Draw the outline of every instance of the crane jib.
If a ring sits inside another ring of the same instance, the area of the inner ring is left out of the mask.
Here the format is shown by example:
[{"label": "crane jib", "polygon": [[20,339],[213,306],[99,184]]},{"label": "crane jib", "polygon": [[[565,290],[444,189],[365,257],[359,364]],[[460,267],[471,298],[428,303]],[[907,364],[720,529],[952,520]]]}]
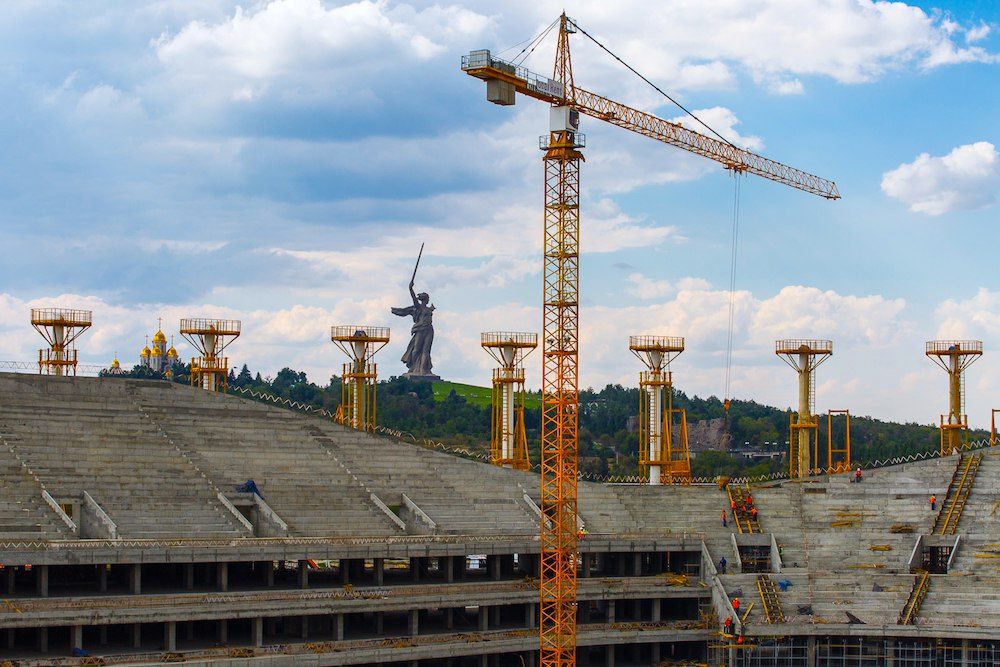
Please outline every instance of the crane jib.
[{"label": "crane jib", "polygon": [[521,93],[550,104],[572,106],[584,114],[702,156],[721,164],[727,169],[741,173],[748,173],[832,200],[839,199],[840,195],[834,182],[775,161],[729,143],[702,134],[675,122],[668,121],[572,85],[568,91],[562,82],[532,72],[525,68],[491,56],[489,50],[477,50],[462,58],[462,68],[467,74],[488,82],[488,101],[503,105],[513,105],[515,93]]}]

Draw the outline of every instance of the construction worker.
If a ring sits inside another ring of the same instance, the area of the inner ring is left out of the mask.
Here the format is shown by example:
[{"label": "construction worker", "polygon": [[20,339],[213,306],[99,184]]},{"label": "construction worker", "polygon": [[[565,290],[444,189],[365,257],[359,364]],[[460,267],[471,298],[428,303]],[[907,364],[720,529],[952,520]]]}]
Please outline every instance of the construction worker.
[{"label": "construction worker", "polygon": [[727,527],[727,512],[724,508],[721,513],[722,523],[722,527]]},{"label": "construction worker", "polygon": [[727,635],[732,633],[733,621],[731,616],[727,616],[724,622],[724,631]]},{"label": "construction worker", "polygon": [[862,480],[862,470],[859,466],[855,472],[854,477],[854,481],[859,484]]},{"label": "construction worker", "polygon": [[744,642],[744,638],[742,634],[737,637],[737,643],[738,645],[742,645]]},{"label": "construction worker", "polygon": [[734,597],[732,601],[732,606],[734,610],[738,613],[740,608],[740,601],[738,597]]},{"label": "construction worker", "polygon": [[728,563],[725,557],[722,557],[719,562],[719,572],[722,574],[726,574],[727,568]]},{"label": "construction worker", "polygon": [[735,518],[735,516],[737,505],[735,499],[733,499],[732,501],[731,499],[730,507],[733,512]]},{"label": "construction worker", "polygon": [[758,511],[756,507],[752,507],[751,510],[751,516],[753,520],[757,520]]},{"label": "construction worker", "polygon": [[932,493],[929,499],[929,501],[931,510],[934,511],[936,510],[936,496]]},{"label": "construction worker", "polygon": [[748,493],[746,498],[746,502],[747,506],[752,507],[753,505],[753,500],[752,496]]}]

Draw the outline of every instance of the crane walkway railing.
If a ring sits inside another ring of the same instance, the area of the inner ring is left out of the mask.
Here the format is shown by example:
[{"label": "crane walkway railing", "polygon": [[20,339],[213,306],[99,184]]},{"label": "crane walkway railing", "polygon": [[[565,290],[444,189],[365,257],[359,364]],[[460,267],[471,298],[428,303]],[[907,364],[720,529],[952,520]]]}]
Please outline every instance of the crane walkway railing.
[{"label": "crane walkway railing", "polygon": [[961,454],[945,498],[942,502],[941,507],[935,522],[933,533],[939,535],[956,535],[958,525],[972,488],[983,457],[983,452]]},{"label": "crane walkway railing", "polygon": [[777,590],[772,579],[768,575],[760,574],[757,579],[756,584],[760,596],[766,619],[769,624],[776,623],[784,623],[786,619],[783,612]]},{"label": "crane walkway railing", "polygon": [[915,620],[918,615],[923,601],[927,594],[930,584],[930,573],[925,571],[917,575],[909,596],[900,614],[898,621],[898,625],[913,625]]}]

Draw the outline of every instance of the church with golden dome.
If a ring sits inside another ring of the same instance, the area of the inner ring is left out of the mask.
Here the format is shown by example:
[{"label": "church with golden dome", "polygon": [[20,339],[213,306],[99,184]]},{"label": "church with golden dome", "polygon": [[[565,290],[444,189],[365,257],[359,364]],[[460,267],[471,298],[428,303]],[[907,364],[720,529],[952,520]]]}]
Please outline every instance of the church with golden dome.
[{"label": "church with golden dome", "polygon": [[161,318],[158,329],[152,338],[152,348],[148,344],[140,351],[140,366],[148,368],[167,377],[171,377],[173,364],[178,358],[178,354],[172,343],[168,349],[167,344],[167,339],[162,330],[162,320]]}]

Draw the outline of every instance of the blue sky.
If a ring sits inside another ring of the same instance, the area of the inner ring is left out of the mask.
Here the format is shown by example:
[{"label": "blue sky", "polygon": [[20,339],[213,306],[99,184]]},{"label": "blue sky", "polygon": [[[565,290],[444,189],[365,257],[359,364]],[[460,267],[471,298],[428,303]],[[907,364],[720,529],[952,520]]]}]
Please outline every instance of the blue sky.
[{"label": "blue sky", "polygon": [[[342,362],[327,335],[331,324],[362,323],[392,326],[393,342],[379,358],[382,375],[398,373],[409,324],[388,310],[407,301],[406,284],[419,243],[427,244],[418,284],[437,304],[436,370],[449,379],[486,384],[491,361],[477,346],[480,330],[539,328],[541,163],[536,139],[548,126],[545,106],[526,98],[510,109],[486,104],[483,84],[460,73],[459,57],[473,48],[503,49],[539,33],[563,8],[553,2],[274,2],[12,2],[0,4],[0,143],[0,248],[0,359],[31,359],[39,341],[27,323],[27,309],[40,303],[93,308],[96,324],[80,343],[82,358],[104,364],[115,354],[131,364],[161,315],[169,336],[183,316],[240,317],[246,333],[231,349],[232,358],[268,373],[290,365],[321,381]],[[1000,10],[994,2],[891,3],[844,0],[604,2],[577,1],[571,14],[581,25],[730,138],[775,159],[837,181],[845,198],[832,203],[755,178],[743,182],[737,288],[733,394],[785,406],[794,400],[794,378],[772,352],[775,337],[832,337],[837,354],[820,372],[819,407],[930,423],[945,406],[945,378],[922,355],[923,341],[937,337],[982,338],[988,353],[969,373],[969,412],[972,423],[985,424],[1000,387],[1000,361],[993,350],[1000,328],[1000,287],[995,266],[1000,165]],[[689,349],[673,367],[679,386],[700,395],[723,394],[733,181],[714,164],[585,118],[582,376],[584,384],[634,383],[638,367],[626,349],[629,333],[685,335]],[[576,84],[668,118],[682,115],[578,35],[573,42]],[[538,72],[550,71],[554,43],[549,39],[527,61]]]}]

